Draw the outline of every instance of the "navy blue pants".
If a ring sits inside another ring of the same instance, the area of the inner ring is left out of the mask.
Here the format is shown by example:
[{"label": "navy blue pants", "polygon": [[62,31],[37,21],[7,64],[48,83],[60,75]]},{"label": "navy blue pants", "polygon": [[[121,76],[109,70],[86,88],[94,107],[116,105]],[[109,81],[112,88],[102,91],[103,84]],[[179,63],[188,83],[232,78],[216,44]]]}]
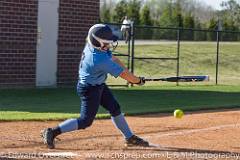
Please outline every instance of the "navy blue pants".
[{"label": "navy blue pants", "polygon": [[78,120],[78,129],[83,129],[87,127],[91,126],[92,123],[98,111],[98,109],[100,105],[104,107],[113,117],[117,116],[121,114],[120,106],[114,97],[112,93],[106,84],[104,84],[93,86],[89,85],[85,85],[78,83],[77,88],[78,95],[80,96],[81,102],[81,115],[79,119]]}]

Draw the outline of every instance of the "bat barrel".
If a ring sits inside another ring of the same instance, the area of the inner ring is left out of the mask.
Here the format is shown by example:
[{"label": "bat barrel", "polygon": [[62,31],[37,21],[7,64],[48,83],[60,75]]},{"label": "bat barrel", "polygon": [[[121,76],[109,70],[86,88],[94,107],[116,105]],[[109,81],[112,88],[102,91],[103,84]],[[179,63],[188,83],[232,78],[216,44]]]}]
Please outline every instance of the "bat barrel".
[{"label": "bat barrel", "polygon": [[210,79],[208,75],[205,75],[201,76],[184,76],[174,77],[158,78],[146,78],[145,81],[161,81],[176,82],[194,82],[205,81],[209,81],[209,79]]}]

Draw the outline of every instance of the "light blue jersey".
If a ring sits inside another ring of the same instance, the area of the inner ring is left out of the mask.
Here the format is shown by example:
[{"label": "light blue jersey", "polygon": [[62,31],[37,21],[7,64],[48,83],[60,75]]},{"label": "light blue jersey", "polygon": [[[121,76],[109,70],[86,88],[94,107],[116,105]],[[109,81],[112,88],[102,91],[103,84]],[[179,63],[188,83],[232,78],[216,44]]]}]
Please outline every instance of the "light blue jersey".
[{"label": "light blue jersey", "polygon": [[88,44],[86,44],[83,52],[82,55],[81,61],[79,65],[79,81],[81,84],[85,84],[98,85],[105,83],[105,82],[107,78],[107,74],[109,73],[116,78],[122,73],[124,69],[118,64],[112,60],[112,53],[111,51],[105,52],[103,52],[92,47]]}]

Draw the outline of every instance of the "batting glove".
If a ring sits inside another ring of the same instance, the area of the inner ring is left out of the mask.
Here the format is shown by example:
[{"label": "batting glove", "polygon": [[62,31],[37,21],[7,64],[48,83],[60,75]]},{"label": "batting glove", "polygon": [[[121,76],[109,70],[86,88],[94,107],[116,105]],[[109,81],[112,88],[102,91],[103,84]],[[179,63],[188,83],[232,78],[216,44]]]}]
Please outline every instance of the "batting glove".
[{"label": "batting glove", "polygon": [[140,81],[136,84],[140,85],[140,86],[145,84],[145,77],[139,77],[139,79]]}]

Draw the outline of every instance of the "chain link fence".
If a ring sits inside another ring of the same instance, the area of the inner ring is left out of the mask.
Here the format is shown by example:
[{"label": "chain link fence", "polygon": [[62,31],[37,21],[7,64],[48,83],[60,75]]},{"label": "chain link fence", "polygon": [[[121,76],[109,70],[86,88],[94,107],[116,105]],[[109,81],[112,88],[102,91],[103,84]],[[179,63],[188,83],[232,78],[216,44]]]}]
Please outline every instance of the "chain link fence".
[{"label": "chain link fence", "polygon": [[[131,26],[131,36],[127,42],[125,42],[121,29],[121,24],[108,24],[113,28],[115,28],[114,32],[119,36],[119,45],[114,54],[119,57],[132,72],[137,75],[152,78],[189,75],[210,75],[210,82],[198,83],[196,84],[201,84],[214,85],[218,84],[229,85],[240,85],[240,32],[234,31],[206,30],[179,28],[174,28],[146,26]],[[110,78],[108,82],[111,85],[129,85],[123,80]],[[164,82],[159,83],[151,82],[147,85],[168,84],[172,85],[174,83]],[[181,85],[180,81],[177,85]]]}]

